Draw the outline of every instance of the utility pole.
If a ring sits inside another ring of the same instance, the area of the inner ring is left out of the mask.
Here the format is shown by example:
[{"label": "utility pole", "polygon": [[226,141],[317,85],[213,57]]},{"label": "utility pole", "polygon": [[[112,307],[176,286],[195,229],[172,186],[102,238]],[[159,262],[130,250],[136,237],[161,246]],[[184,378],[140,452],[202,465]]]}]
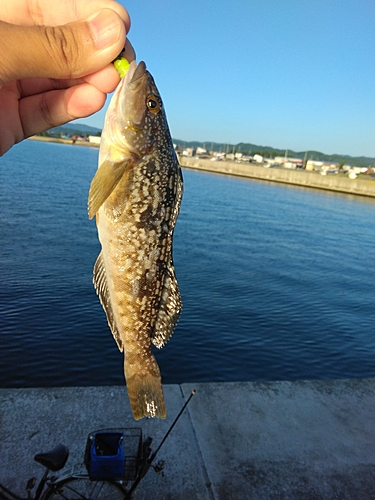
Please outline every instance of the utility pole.
[{"label": "utility pole", "polygon": [[308,151],[306,151],[304,157],[303,164],[303,168],[306,169],[307,159]]}]

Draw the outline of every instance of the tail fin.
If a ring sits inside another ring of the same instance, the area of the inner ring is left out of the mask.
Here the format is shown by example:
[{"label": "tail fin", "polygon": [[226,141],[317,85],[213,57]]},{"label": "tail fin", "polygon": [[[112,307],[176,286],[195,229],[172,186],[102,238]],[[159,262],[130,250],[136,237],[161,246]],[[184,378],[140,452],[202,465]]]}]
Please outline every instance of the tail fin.
[{"label": "tail fin", "polygon": [[[165,418],[166,416],[166,412],[160,374],[143,371],[126,377],[127,388],[134,419],[139,420],[144,416],[154,418],[152,417]],[[125,374],[126,372],[126,360],[125,362]]]}]

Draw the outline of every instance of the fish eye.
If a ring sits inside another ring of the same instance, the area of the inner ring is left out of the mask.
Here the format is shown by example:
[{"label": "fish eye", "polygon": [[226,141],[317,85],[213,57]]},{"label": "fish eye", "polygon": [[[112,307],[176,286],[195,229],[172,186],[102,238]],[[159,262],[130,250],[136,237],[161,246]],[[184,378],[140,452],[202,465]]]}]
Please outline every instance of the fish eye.
[{"label": "fish eye", "polygon": [[147,107],[151,113],[156,114],[160,111],[161,107],[161,103],[160,102],[155,96],[151,95],[149,95],[146,100],[146,103]]}]

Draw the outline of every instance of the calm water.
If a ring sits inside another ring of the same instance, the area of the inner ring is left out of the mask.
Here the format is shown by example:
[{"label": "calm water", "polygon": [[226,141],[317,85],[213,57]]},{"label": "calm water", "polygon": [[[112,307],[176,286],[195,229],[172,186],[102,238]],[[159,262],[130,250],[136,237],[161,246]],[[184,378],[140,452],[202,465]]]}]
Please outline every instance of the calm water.
[{"label": "calm water", "polygon": [[[375,247],[375,203],[365,199],[294,188],[184,170],[185,194],[175,233],[175,265],[184,304],[182,316],[172,339],[157,355],[164,382],[260,380],[281,380],[375,376]],[[91,282],[92,268],[99,250],[95,224],[87,218],[86,201],[90,181],[97,167],[97,151],[80,147],[25,141],[0,159],[0,354],[0,383],[2,387],[91,385],[123,384],[122,356],[118,351]]]}]

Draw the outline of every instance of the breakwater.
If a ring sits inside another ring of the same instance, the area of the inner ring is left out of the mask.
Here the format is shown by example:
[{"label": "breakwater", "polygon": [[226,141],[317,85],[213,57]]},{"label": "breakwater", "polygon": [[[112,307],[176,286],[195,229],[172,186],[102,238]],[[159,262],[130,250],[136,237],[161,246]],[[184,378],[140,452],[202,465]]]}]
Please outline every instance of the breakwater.
[{"label": "breakwater", "polygon": [[309,172],[302,170],[297,170],[274,168],[264,168],[263,166],[247,163],[240,163],[223,161],[215,162],[207,160],[192,158],[180,157],[180,163],[182,167],[218,173],[280,183],[288,184],[310,188],[320,189],[375,198],[375,180],[367,176],[360,176],[356,179],[349,179],[345,174],[327,175],[322,175],[317,172]]}]

